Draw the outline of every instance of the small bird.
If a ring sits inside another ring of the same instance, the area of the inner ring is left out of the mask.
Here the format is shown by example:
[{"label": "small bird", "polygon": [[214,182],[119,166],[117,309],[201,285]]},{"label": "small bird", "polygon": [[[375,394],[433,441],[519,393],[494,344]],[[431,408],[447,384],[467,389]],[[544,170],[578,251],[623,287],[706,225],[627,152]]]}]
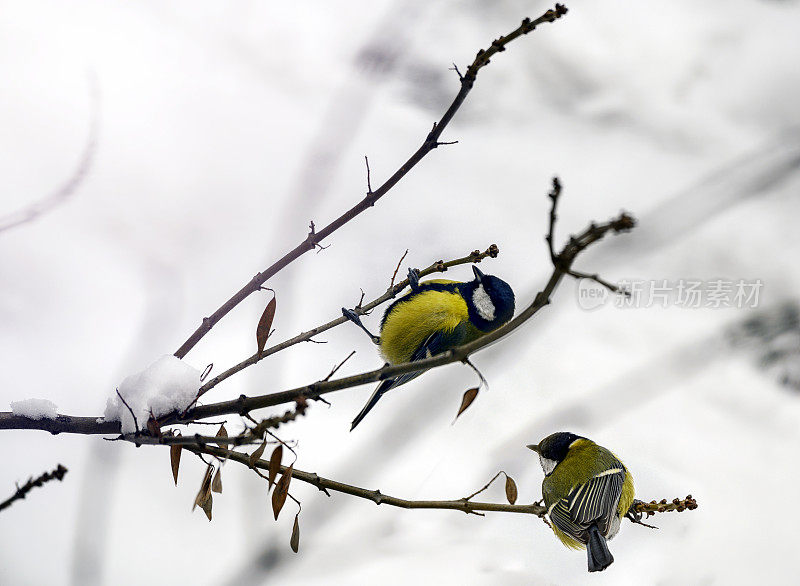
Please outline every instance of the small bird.
[{"label": "small bird", "polygon": [[621,520],[627,513],[634,499],[634,488],[632,474],[612,452],[588,439],[568,432],[558,432],[547,437],[537,444],[527,445],[528,448],[537,452],[545,475],[542,485],[542,492],[545,504],[555,534],[568,548],[587,550],[589,572],[602,571],[614,561],[606,542],[619,532]]},{"label": "small bird", "polygon": [[[343,308],[343,314],[367,333],[375,344],[379,345],[381,354],[389,364],[395,364],[424,359],[469,342],[499,327],[510,320],[514,312],[514,294],[510,286],[500,278],[482,273],[477,267],[473,266],[474,280],[466,282],[437,279],[419,282],[418,270],[409,270],[410,292],[392,303],[384,313],[379,337],[371,334],[354,311]],[[403,384],[418,376],[422,372],[413,372],[382,381],[365,406],[352,422],[351,431],[355,428],[386,392]]]}]

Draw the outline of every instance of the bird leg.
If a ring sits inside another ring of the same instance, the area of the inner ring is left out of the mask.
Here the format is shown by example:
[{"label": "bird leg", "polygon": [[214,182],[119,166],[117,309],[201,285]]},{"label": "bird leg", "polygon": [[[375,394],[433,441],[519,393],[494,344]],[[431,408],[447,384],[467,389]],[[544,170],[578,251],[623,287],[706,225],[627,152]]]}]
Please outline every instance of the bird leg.
[{"label": "bird leg", "polygon": [[342,312],[343,316],[352,322],[364,331],[370,338],[373,343],[377,345],[380,344],[380,338],[374,335],[365,327],[361,321],[359,315],[355,311],[344,308],[342,308]]},{"label": "bird leg", "polygon": [[649,528],[657,529],[657,527],[647,524],[642,521],[643,513],[636,511],[636,505],[644,502],[637,499],[634,499],[629,509],[625,515],[631,522],[642,525]]}]

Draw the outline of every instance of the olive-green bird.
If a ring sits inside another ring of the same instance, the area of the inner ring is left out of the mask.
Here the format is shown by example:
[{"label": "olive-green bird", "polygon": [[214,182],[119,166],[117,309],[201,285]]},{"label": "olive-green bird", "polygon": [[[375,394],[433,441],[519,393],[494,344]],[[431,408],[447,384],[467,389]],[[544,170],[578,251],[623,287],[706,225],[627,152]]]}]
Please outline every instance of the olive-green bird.
[{"label": "olive-green bird", "polygon": [[558,432],[547,437],[537,444],[527,445],[528,448],[537,452],[545,475],[542,485],[542,492],[545,504],[555,534],[568,548],[587,550],[589,572],[602,571],[614,561],[606,542],[614,537],[619,530],[622,518],[626,515],[634,499],[634,485],[631,473],[612,452],[588,439],[568,432]]},{"label": "olive-green bird", "polygon": [[[396,364],[425,359],[476,339],[508,322],[514,314],[514,293],[510,286],[500,278],[482,273],[477,267],[473,266],[474,280],[467,282],[462,282],[440,279],[419,282],[418,270],[409,270],[410,292],[392,303],[387,309],[381,322],[380,337],[372,335],[353,311],[343,308],[343,314],[366,332],[375,344],[379,345],[382,356],[391,364]],[[386,392],[419,376],[422,372],[413,372],[382,381],[365,406],[352,422],[351,430],[355,428]]]}]

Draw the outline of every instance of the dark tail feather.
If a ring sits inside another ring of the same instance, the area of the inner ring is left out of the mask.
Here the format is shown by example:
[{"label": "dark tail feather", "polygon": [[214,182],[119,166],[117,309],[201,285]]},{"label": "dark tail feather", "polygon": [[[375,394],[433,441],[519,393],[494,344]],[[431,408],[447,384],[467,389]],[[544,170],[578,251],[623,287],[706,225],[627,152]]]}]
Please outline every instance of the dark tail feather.
[{"label": "dark tail feather", "polygon": [[351,431],[355,428],[372,409],[377,403],[384,393],[393,387],[394,382],[393,378],[382,382],[376,389],[362,410],[360,411],[351,424]]},{"label": "dark tail feather", "polygon": [[589,530],[589,538],[587,543],[588,569],[589,572],[603,571],[613,563],[614,559],[607,546],[606,540],[595,525],[592,525]]}]

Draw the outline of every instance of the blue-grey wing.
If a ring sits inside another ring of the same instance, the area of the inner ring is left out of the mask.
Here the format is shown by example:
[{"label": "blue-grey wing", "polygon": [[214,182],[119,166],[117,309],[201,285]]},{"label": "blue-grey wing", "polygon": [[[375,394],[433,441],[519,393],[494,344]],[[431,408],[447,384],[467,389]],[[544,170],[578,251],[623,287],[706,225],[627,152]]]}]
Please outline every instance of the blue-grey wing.
[{"label": "blue-grey wing", "polygon": [[[434,356],[462,344],[465,339],[467,327],[465,323],[462,323],[451,332],[436,332],[432,334],[421,344],[415,349],[409,361],[411,362],[420,360]],[[414,372],[401,375],[391,380],[392,384],[383,389],[383,392],[406,383],[423,373],[421,372]]]},{"label": "blue-grey wing", "polygon": [[[429,336],[412,354],[410,361],[415,361],[430,357],[459,345],[466,339],[466,324],[462,324],[450,332],[437,332]],[[406,383],[420,375],[423,372],[415,372],[400,375],[396,378],[383,380],[376,389],[365,406],[352,422],[351,430],[357,426],[387,391]]]}]

